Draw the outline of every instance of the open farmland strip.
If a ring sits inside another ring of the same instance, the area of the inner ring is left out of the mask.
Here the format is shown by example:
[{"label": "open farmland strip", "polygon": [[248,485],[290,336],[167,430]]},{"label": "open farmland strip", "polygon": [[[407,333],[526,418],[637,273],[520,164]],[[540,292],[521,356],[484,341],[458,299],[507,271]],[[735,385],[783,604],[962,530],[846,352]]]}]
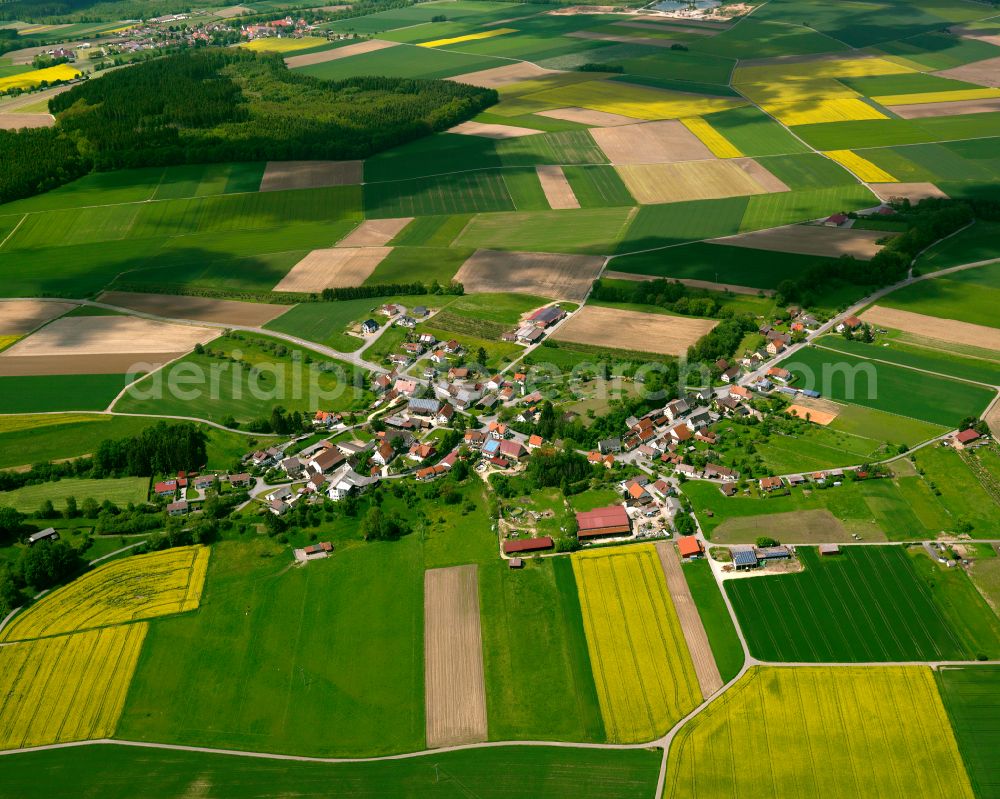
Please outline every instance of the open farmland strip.
[{"label": "open farmland strip", "polygon": [[486,740],[488,735],[478,592],[477,566],[471,565],[425,571],[425,655],[426,729],[427,745],[431,748]]},{"label": "open farmland strip", "polygon": [[[622,625],[626,645],[619,653],[626,653],[628,675],[631,679],[623,683],[620,688],[627,690],[628,682],[634,682],[637,696],[641,699],[644,713],[629,713],[629,719],[633,724],[627,738],[634,741],[654,736],[645,734],[646,730],[655,730],[655,714],[651,701],[650,693],[653,687],[645,684],[640,654],[640,648],[637,644],[637,638],[641,637],[642,651],[649,652],[650,646],[647,630],[636,612],[629,613],[630,599],[636,598],[636,590],[633,584],[631,570],[626,570],[622,575],[620,565],[614,557],[607,561],[607,566],[617,607],[621,609]],[[621,580],[625,580],[627,593],[623,592]],[[638,719],[645,715],[645,725]],[[636,611],[641,607],[640,603],[636,603]],[[648,595],[644,598],[648,601],[652,597]]]}]

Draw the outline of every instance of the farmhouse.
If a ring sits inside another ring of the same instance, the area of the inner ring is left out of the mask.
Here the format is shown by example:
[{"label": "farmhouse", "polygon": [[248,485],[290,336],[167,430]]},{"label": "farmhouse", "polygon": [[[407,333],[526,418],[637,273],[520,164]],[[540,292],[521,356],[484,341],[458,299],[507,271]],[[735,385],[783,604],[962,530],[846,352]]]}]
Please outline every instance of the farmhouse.
[{"label": "farmhouse", "polygon": [[377,481],[376,479],[362,476],[357,473],[349,466],[346,465],[330,476],[327,491],[330,500],[339,501],[356,492],[361,493],[370,485]]},{"label": "farmhouse", "polygon": [[770,492],[782,488],[784,484],[780,477],[767,477],[760,479],[759,484],[760,490]]},{"label": "farmhouse", "polygon": [[545,329],[557,323],[566,317],[566,313],[562,308],[557,305],[542,308],[533,313],[528,320],[539,327]]},{"label": "farmhouse", "polygon": [[320,474],[324,474],[337,468],[345,459],[345,455],[337,448],[332,447],[323,450],[316,454],[309,460],[308,465],[313,472]]},{"label": "farmhouse", "polygon": [[951,439],[951,443],[954,449],[961,451],[974,444],[980,440],[981,436],[976,430],[970,428],[956,433]]},{"label": "farmhouse", "polygon": [[624,505],[614,505],[585,512],[578,512],[576,516],[578,527],[578,540],[587,541],[610,537],[626,536],[631,535],[631,524]]},{"label": "farmhouse", "polygon": [[247,488],[251,486],[253,479],[251,475],[247,473],[240,473],[238,474],[233,474],[228,476],[228,481],[233,488]]},{"label": "farmhouse", "polygon": [[177,516],[186,515],[189,511],[189,503],[185,500],[180,500],[170,503],[166,507],[166,512],[171,516]]},{"label": "farmhouse", "polygon": [[513,540],[508,540],[503,542],[503,548],[504,554],[509,554],[544,551],[553,548],[553,539],[547,536],[543,537]]},{"label": "farmhouse", "polygon": [[742,546],[740,547],[733,547],[731,551],[734,567],[739,571],[749,570],[759,567],[758,558],[752,546]]},{"label": "farmhouse", "polygon": [[177,480],[171,480],[157,482],[154,486],[154,494],[159,497],[163,497],[172,496],[176,493],[178,486]]}]

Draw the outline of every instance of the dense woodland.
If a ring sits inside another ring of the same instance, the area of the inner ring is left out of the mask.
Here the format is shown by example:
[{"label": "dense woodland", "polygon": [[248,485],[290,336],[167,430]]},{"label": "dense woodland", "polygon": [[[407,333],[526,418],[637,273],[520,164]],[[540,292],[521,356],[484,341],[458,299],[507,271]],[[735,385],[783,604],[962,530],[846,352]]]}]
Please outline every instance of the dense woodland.
[{"label": "dense woodland", "polygon": [[57,117],[56,128],[0,135],[0,203],[28,196],[73,179],[90,170],[233,161],[358,159],[452,126],[471,117],[498,101],[497,92],[452,82],[369,77],[330,82],[288,71],[278,55],[262,55],[236,48],[188,51],[124,69],[81,83],[50,101],[50,109]]}]

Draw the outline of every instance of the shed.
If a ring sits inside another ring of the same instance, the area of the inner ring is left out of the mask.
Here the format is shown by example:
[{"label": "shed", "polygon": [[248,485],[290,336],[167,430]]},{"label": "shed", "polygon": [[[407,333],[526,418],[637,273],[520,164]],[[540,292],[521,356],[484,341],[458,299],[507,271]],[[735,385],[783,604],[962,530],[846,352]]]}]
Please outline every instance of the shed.
[{"label": "shed", "polygon": [[588,540],[611,536],[628,536],[631,532],[630,521],[625,508],[621,505],[615,505],[584,512],[578,512],[576,516],[578,527],[577,539]]},{"label": "shed", "polygon": [[535,538],[514,540],[508,540],[503,542],[503,549],[505,554],[511,554],[525,552],[540,551],[553,548],[553,540],[547,536]]},{"label": "shed", "polygon": [[758,561],[757,556],[752,547],[732,548],[732,554],[734,566],[738,570],[745,570],[758,567]]},{"label": "shed", "polygon": [[32,534],[27,539],[27,545],[32,546],[38,542],[47,540],[54,541],[60,538],[59,533],[54,528],[50,527]]},{"label": "shed", "polygon": [[820,556],[831,556],[840,554],[840,548],[838,544],[820,544],[818,548]]},{"label": "shed", "polygon": [[510,569],[520,569],[524,567],[524,562],[522,558],[518,557],[514,557],[509,559],[508,564]]},{"label": "shed", "polygon": [[677,541],[679,552],[682,558],[689,558],[700,557],[704,551],[701,542],[693,535],[679,537]]}]

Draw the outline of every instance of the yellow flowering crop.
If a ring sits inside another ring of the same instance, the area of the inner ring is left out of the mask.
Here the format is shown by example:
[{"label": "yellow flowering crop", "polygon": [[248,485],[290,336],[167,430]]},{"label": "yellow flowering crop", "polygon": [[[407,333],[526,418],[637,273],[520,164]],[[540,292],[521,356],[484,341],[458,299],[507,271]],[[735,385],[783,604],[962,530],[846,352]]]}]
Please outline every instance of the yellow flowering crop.
[{"label": "yellow flowering crop", "polygon": [[100,567],[47,596],[18,616],[5,628],[0,639],[6,641],[26,640],[189,611],[198,607],[206,573],[210,549],[194,545],[111,562]]},{"label": "yellow flowering crop", "polygon": [[741,151],[706,121],[700,117],[689,117],[680,120],[717,158],[736,158],[744,155]]},{"label": "yellow flowering crop", "polygon": [[862,181],[879,183],[890,182],[897,182],[896,178],[870,161],[850,150],[826,151],[826,155],[852,172]]},{"label": "yellow flowering crop", "polygon": [[43,81],[52,82],[59,80],[71,80],[80,74],[80,70],[69,64],[60,64],[54,66],[0,78],[0,92],[13,88],[28,88],[40,85]]},{"label": "yellow flowering crop", "polygon": [[116,626],[0,647],[0,750],[106,737],[113,735],[119,719],[147,630],[147,624],[142,623]]},{"label": "yellow flowering crop", "polygon": [[421,43],[417,46],[428,48],[442,47],[469,41],[480,40],[510,33],[516,32],[516,29],[504,28],[499,28],[491,30],[449,38],[439,39]]},{"label": "yellow flowering crop", "polygon": [[1000,98],[1000,89],[994,88],[982,88],[951,91],[928,92],[881,96],[871,97],[874,101],[886,106],[949,102]]},{"label": "yellow flowering crop", "polygon": [[653,545],[638,545],[629,547],[604,549],[573,555],[573,562],[594,678],[608,740],[617,743],[637,743],[655,739],[700,703],[702,699],[690,655],[674,608],[668,593],[658,556]]}]

